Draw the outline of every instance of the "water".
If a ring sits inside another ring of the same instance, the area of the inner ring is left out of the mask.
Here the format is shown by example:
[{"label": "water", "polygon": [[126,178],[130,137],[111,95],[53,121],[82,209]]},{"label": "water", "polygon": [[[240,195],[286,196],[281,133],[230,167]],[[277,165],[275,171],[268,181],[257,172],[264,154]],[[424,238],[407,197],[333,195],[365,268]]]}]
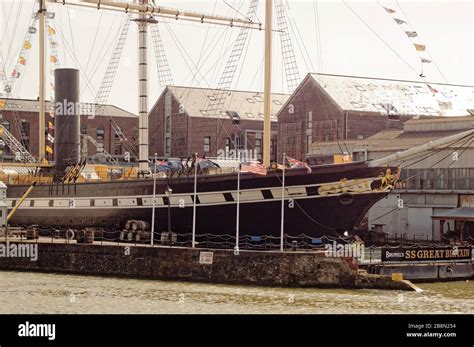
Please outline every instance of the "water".
[{"label": "water", "polygon": [[0,313],[154,313],[158,314],[177,313],[341,313],[474,313],[474,281],[466,281],[424,284],[418,285],[425,291],[421,293],[411,292],[372,290],[310,289],[290,288],[277,288],[224,285],[116,278],[23,272],[0,271]]}]

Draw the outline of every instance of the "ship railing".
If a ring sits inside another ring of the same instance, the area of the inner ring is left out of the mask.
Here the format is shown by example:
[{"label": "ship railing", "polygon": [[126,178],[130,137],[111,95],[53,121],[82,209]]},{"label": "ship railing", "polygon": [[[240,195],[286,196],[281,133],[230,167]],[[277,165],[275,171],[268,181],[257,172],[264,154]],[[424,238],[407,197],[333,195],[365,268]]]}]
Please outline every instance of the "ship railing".
[{"label": "ship railing", "polygon": [[[92,244],[131,244],[139,246],[151,246],[150,231],[134,232],[109,228],[97,228],[73,229],[66,227],[48,227],[34,226],[38,238],[31,237],[32,226],[17,226],[9,226],[9,231],[0,231],[0,239],[15,240],[29,238],[34,242],[63,243],[77,243],[79,235],[84,235],[84,230],[88,230],[94,235],[89,237]],[[323,236],[317,238],[304,234],[294,236],[284,235],[284,249],[288,251],[311,251],[322,253],[335,244],[350,244],[354,241],[349,237],[339,237]],[[280,237],[269,235],[241,235],[239,239],[239,250],[272,251],[280,250]],[[219,249],[234,250],[236,243],[235,235],[225,234],[218,235],[209,233],[205,234],[196,234],[196,248],[203,249]],[[407,247],[443,247],[438,242],[434,241],[429,243],[418,244],[414,243],[373,245],[365,245],[359,263],[376,263],[381,261],[381,247],[397,248],[402,246]],[[192,247],[192,233],[170,234],[166,232],[154,232],[154,246]],[[463,243],[470,246],[474,245],[474,239],[470,238]]]}]

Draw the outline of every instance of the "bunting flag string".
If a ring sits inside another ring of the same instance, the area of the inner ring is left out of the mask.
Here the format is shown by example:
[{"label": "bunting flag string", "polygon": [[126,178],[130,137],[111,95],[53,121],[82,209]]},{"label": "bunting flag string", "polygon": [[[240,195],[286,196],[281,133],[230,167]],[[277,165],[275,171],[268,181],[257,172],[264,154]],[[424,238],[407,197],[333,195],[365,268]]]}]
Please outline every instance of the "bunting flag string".
[{"label": "bunting flag string", "polygon": [[23,49],[27,50],[31,49],[32,45],[31,45],[30,41],[24,41],[23,45]]},{"label": "bunting flag string", "polygon": [[384,9],[384,11],[390,15],[394,21],[398,24],[400,28],[404,33],[410,40],[418,55],[421,63],[421,70],[420,77],[425,77],[423,71],[423,64],[428,64],[433,61],[426,55],[426,46],[421,43],[417,32],[413,30],[409,24],[408,19],[401,15],[404,13],[400,13],[393,9],[383,5],[378,2],[380,6]]},{"label": "bunting flag string", "polygon": [[[55,85],[54,82],[54,72],[55,68],[59,66],[59,62],[57,46],[58,46],[56,36],[56,30],[49,21],[49,19],[47,16],[46,22],[48,37],[48,41],[50,52],[49,60],[51,64],[49,72],[50,72],[50,93],[51,101],[54,102]],[[46,152],[52,155],[54,146],[54,112],[48,112],[50,119],[48,120],[47,135],[47,139],[49,143],[46,146]]]},{"label": "bunting flag string", "polygon": [[[23,42],[16,64],[11,72],[9,77],[8,84],[4,87],[7,94],[13,93],[13,89],[15,82],[15,80],[19,78],[21,74],[22,69],[27,63],[29,53],[32,47],[31,40],[32,35],[36,33],[37,20],[36,16],[32,16],[29,24],[29,28],[23,40]],[[4,106],[0,107],[0,111],[1,110]]]}]

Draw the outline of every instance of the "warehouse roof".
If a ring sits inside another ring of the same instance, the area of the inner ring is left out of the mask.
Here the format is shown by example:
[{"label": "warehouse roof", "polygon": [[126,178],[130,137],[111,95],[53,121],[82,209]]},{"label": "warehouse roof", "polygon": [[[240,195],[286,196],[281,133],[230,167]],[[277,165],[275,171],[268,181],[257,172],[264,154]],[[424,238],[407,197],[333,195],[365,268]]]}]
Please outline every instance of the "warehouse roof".
[{"label": "warehouse roof", "polygon": [[474,221],[474,208],[464,207],[461,207],[453,209],[450,210],[437,212],[432,215],[431,218],[435,219],[452,220],[467,220]]},{"label": "warehouse roof", "polygon": [[[188,87],[176,86],[168,86],[166,90],[170,90],[174,96],[183,106],[189,116],[194,117],[205,117],[222,118],[226,119],[237,116],[238,117],[241,119],[263,121],[263,93],[250,91],[226,90],[227,91],[207,88]],[[272,93],[271,115],[272,121],[276,121],[276,115],[291,95]],[[210,105],[218,103],[217,99],[225,96],[224,104],[218,115],[211,111]],[[163,92],[160,98],[164,96],[166,92]],[[232,113],[237,111],[237,115]]]},{"label": "warehouse roof", "polygon": [[353,111],[374,112],[384,114],[395,114],[421,116],[460,116],[472,114],[474,107],[474,86],[469,86],[422,82],[373,78],[312,73],[308,75],[313,78],[343,110]]},{"label": "warehouse roof", "polygon": [[[113,105],[104,105],[104,109],[98,115],[96,109],[98,105],[91,103],[81,103],[81,115],[89,115],[93,112],[98,116],[128,117],[133,118],[138,116],[118,107]],[[39,103],[37,100],[29,99],[20,99],[2,98],[5,102],[5,106],[0,108],[0,110],[4,110],[22,112],[39,112]],[[46,101],[46,111],[50,112],[54,111],[53,103],[50,101]]]}]

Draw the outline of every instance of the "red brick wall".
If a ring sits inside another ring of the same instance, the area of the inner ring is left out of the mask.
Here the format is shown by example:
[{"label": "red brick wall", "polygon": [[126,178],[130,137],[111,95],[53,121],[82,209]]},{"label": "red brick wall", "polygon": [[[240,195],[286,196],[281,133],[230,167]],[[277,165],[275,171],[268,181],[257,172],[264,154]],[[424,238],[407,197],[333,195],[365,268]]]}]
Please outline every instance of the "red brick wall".
[{"label": "red brick wall", "polygon": [[[241,120],[239,125],[233,124],[230,119],[220,119],[201,117],[189,117],[185,109],[180,111],[180,102],[173,96],[171,104],[171,157],[187,157],[193,153],[197,153],[201,156],[213,157],[217,156],[219,150],[225,150],[226,137],[230,137],[234,141],[234,133],[241,133],[241,143],[243,149],[245,147],[244,140],[244,134],[245,130],[263,130],[263,120]],[[166,91],[161,96],[150,112],[149,121],[149,133],[150,155],[156,153],[161,157],[165,156],[164,149],[164,144]],[[254,149],[255,143],[255,136],[248,135],[247,149]],[[204,137],[210,137],[210,152],[204,153]],[[277,131],[277,123],[272,123],[272,131]]]},{"label": "red brick wall", "polygon": [[[310,76],[304,82],[299,89],[297,89],[283,109],[279,112],[278,129],[278,158],[284,153],[297,159],[304,160],[307,152],[307,135],[311,134],[313,142],[333,141],[337,139],[357,139],[359,134],[366,138],[386,129],[402,129],[404,121],[413,118],[409,116],[400,116],[398,120],[391,120],[388,116],[375,113],[343,111]],[[312,111],[312,127],[308,130],[307,123],[307,111]],[[292,107],[294,114],[290,113]]]},{"label": "red brick wall", "polygon": [[[114,132],[107,117],[103,116],[99,116],[93,119],[90,119],[86,116],[81,116],[81,128],[86,127],[88,136],[89,135],[97,139],[97,128],[102,126],[105,130],[104,139],[104,147],[109,153],[114,154]],[[39,131],[38,126],[38,113],[34,112],[23,112],[16,112],[16,116],[21,120],[24,120],[30,124],[29,139],[29,152],[34,156],[38,156],[38,135]],[[121,128],[124,135],[129,141],[137,147],[138,143],[138,138],[134,135],[138,135],[138,118],[112,117],[117,125]],[[14,116],[11,111],[3,111],[3,121],[9,121],[12,134],[18,139],[19,135],[14,126],[13,118]],[[88,154],[92,155],[96,153],[95,147],[92,145],[88,145]],[[125,146],[122,145],[122,155],[126,151]],[[49,116],[45,115],[48,121]]]},{"label": "red brick wall", "polygon": [[[307,146],[307,134],[311,133],[313,142],[325,140],[326,136],[341,138],[343,135],[343,126],[344,118],[341,110],[314,81],[312,78],[308,78],[300,88],[291,96],[289,101],[280,112],[278,118],[278,157],[281,157],[283,153],[300,160],[305,158]],[[313,117],[312,128],[307,132],[307,111],[312,111]]]}]

